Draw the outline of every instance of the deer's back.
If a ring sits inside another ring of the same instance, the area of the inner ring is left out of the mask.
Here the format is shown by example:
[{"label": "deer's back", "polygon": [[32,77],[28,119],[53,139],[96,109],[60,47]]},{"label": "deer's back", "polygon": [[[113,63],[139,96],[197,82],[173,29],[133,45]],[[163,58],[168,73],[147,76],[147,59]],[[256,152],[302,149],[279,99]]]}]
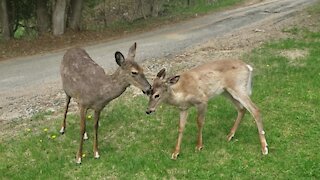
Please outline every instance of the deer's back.
[{"label": "deer's back", "polygon": [[247,70],[246,66],[247,64],[240,60],[232,60],[227,59],[225,60],[218,60],[203,64],[187,71],[184,73],[191,73],[204,74],[209,73],[226,74],[231,72],[238,73],[244,70],[246,71]]},{"label": "deer's back", "polygon": [[200,102],[205,101],[216,95],[220,94],[224,91],[226,87],[240,87],[247,88],[247,82],[250,71],[247,66],[247,64],[242,61],[238,60],[218,60],[220,61],[215,61],[198,66],[188,71],[184,72],[180,75],[180,79],[178,83],[172,87],[174,91],[182,97],[186,97],[185,101],[186,100],[191,100],[195,102],[199,101]]},{"label": "deer's back", "polygon": [[84,104],[89,102],[92,97],[97,95],[103,84],[106,80],[106,76],[104,71],[102,67],[95,63],[85,51],[85,50],[78,48],[69,49],[65,54],[61,63],[60,71],[62,80],[63,88],[66,94],[74,98],[78,99],[79,102]]}]

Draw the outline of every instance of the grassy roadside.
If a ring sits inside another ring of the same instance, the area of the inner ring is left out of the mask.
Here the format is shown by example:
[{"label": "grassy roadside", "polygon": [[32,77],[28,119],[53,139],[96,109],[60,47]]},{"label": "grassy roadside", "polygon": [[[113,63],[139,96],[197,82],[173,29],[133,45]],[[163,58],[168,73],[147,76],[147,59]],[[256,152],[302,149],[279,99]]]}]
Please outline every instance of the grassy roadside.
[{"label": "grassy roadside", "polygon": [[[130,101],[123,98],[115,101],[103,111],[99,132],[101,156],[99,160],[93,159],[92,148],[92,140],[93,124],[92,120],[88,119],[89,140],[85,142],[84,149],[86,155],[81,166],[75,165],[74,158],[78,145],[79,122],[77,115],[71,115],[68,119],[68,125],[66,134],[62,136],[58,134],[62,118],[48,120],[45,114],[40,114],[32,119],[29,128],[20,130],[15,138],[9,138],[0,142],[0,179],[60,179],[64,178],[77,179],[83,178],[92,179],[209,179],[320,179],[320,161],[318,139],[320,135],[319,129],[320,105],[320,32],[296,26],[284,30],[292,34],[291,38],[267,43],[254,50],[244,58],[255,67],[253,99],[260,108],[262,112],[270,152],[268,156],[261,156],[259,142],[256,127],[251,117],[247,114],[232,142],[226,143],[226,136],[236,116],[236,112],[230,103],[221,97],[210,102],[203,134],[205,147],[201,153],[194,152],[196,141],[196,132],[195,113],[194,108],[189,117],[183,140],[181,156],[177,161],[170,160],[170,154],[175,142],[177,134],[177,123],[178,111],[164,105],[153,116],[146,116],[144,112],[147,102],[146,97],[136,97]],[[313,8],[310,12],[316,14],[320,13],[320,5]]]},{"label": "grassy roadside", "polygon": [[122,21],[111,23],[106,27],[102,29],[98,29],[84,30],[80,32],[75,32],[67,31],[64,35],[56,37],[49,34],[44,34],[40,36],[33,35],[29,36],[17,35],[23,37],[19,39],[14,39],[6,42],[1,40],[1,34],[0,37],[0,60],[8,59],[13,57],[31,55],[48,52],[61,49],[78,45],[78,46],[82,46],[104,42],[143,32],[150,31],[154,29],[179,22],[196,17],[196,16],[232,7],[239,5],[247,0],[218,0],[210,5],[209,5],[202,0],[197,3],[196,6],[189,7],[176,5],[168,8],[168,10],[164,15],[156,17],[149,17],[146,19],[139,19],[132,22]]}]

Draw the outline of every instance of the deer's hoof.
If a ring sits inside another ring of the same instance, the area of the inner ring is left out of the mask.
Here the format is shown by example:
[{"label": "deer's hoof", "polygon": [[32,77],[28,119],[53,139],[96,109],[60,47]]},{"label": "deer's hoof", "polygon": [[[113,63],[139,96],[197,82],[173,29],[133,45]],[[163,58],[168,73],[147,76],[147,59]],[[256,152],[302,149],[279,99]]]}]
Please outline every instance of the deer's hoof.
[{"label": "deer's hoof", "polygon": [[177,160],[178,156],[179,156],[179,152],[176,152],[172,153],[171,159],[173,160]]},{"label": "deer's hoof", "polygon": [[197,150],[195,151],[200,151],[204,148],[203,147],[202,145],[197,145],[195,149]]},{"label": "deer's hoof", "polygon": [[94,158],[97,159],[101,158],[100,157],[99,153],[97,152],[94,153]]},{"label": "deer's hoof", "polygon": [[81,164],[81,158],[76,158],[76,164]]},{"label": "deer's hoof", "polygon": [[83,138],[85,140],[89,139],[87,133],[88,132],[85,132]]},{"label": "deer's hoof", "polygon": [[65,131],[64,127],[62,127],[59,132],[60,132],[61,136],[62,135],[66,132]]},{"label": "deer's hoof", "polygon": [[227,141],[230,142],[234,136],[234,133],[230,132],[227,137]]},{"label": "deer's hoof", "polygon": [[268,147],[267,146],[263,148],[262,149],[262,153],[263,155],[267,155],[268,153]]}]

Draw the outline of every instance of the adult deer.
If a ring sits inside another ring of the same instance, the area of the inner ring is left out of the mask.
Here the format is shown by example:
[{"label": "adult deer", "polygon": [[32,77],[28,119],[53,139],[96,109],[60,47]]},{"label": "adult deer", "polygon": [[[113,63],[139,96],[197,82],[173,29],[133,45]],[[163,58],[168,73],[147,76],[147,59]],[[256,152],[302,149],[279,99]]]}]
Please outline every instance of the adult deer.
[{"label": "adult deer", "polygon": [[65,131],[68,106],[72,97],[78,104],[80,112],[80,146],[76,156],[76,163],[81,164],[83,140],[86,135],[86,125],[85,120],[87,109],[94,109],[94,132],[95,130],[94,139],[93,150],[95,158],[99,158],[98,145],[98,131],[100,112],[108,103],[122,94],[130,84],[131,84],[139,88],[145,92],[149,92],[151,88],[150,84],[146,79],[142,68],[134,61],[136,50],[136,43],[134,43],[129,50],[127,58],[124,58],[121,52],[116,52],[115,55],[116,62],[119,66],[115,72],[111,75],[106,75],[102,67],[95,63],[86,52],[85,50],[78,48],[74,48],[67,51],[64,56],[61,65],[60,70],[63,88],[66,94],[66,102],[64,117],[60,132],[62,135]]},{"label": "adult deer", "polygon": [[154,111],[161,101],[177,107],[180,109],[179,133],[174,152],[173,151],[171,159],[176,159],[180,152],[180,147],[185,126],[188,114],[188,110],[191,106],[195,106],[198,112],[197,116],[198,134],[196,149],[200,151],[203,147],[202,136],[202,129],[204,124],[205,114],[207,110],[207,105],[209,100],[217,95],[223,94],[231,100],[239,113],[232,128],[227,138],[229,142],[234,135],[242,118],[247,110],[249,111],[255,120],[258,130],[263,154],[268,154],[268,149],[262,122],[259,110],[254,103],[250,100],[251,91],[252,67],[239,60],[218,60],[197,67],[178,75],[173,76],[165,79],[165,68],[158,72],[157,76],[154,80],[152,87],[153,87],[149,98],[149,104],[146,113],[149,114]]}]

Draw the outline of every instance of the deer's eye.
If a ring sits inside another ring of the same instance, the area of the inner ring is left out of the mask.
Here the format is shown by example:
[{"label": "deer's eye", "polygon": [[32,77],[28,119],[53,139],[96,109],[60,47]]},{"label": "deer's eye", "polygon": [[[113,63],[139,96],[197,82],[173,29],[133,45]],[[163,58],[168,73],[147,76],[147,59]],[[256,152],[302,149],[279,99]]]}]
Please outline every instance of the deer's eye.
[{"label": "deer's eye", "polygon": [[153,97],[158,98],[161,96],[158,94]]},{"label": "deer's eye", "polygon": [[139,72],[132,71],[131,74],[133,75],[137,75],[138,73]]}]

